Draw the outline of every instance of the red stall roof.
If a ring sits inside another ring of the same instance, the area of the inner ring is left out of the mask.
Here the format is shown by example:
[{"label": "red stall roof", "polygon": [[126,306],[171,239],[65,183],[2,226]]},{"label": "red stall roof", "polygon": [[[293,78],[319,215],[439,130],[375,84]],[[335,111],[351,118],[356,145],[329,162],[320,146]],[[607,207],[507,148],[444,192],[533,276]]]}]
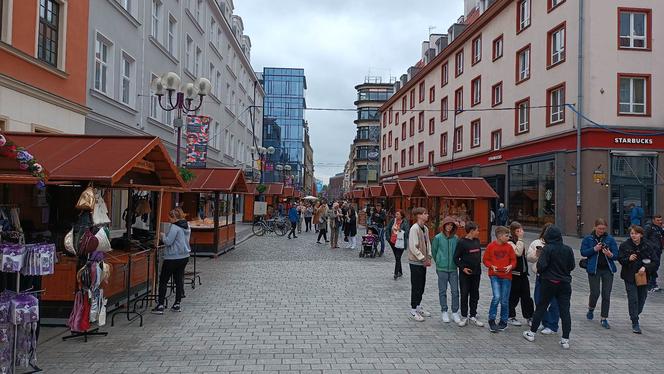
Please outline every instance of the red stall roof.
[{"label": "red stall roof", "polygon": [[398,194],[395,196],[403,196],[408,197],[412,196],[413,193],[417,184],[417,180],[400,180],[396,182],[398,187]]},{"label": "red stall roof", "polygon": [[197,177],[187,186],[193,191],[216,191],[226,193],[244,193],[248,192],[248,187],[242,170],[235,168],[194,168],[190,169]]},{"label": "red stall roof", "polygon": [[285,197],[293,197],[295,192],[293,187],[284,187],[282,196]]},{"label": "red stall roof", "polygon": [[395,182],[387,182],[383,183],[383,188],[385,196],[391,197],[394,196],[395,191],[397,188],[397,183]]},{"label": "red stall roof", "polygon": [[362,198],[364,194],[364,190],[362,189],[357,189],[352,191],[352,196],[354,199],[358,199]]},{"label": "red stall roof", "polygon": [[369,186],[370,192],[370,196],[373,198],[384,196],[386,196],[385,192],[382,186],[371,186],[370,188]]},{"label": "red stall roof", "polygon": [[363,197],[366,198],[371,198],[370,188],[368,187],[364,187],[363,190]]},{"label": "red stall roof", "polygon": [[270,184],[266,184],[267,188],[264,193],[264,195],[282,195],[284,190],[284,186],[283,183],[268,183]]},{"label": "red stall roof", "polygon": [[[185,188],[185,184],[162,142],[157,137],[137,136],[102,136],[58,134],[15,133],[9,132],[4,134],[7,139],[24,148],[43,166],[49,182],[53,183],[75,181],[91,181],[109,185],[129,185],[129,178],[137,185]],[[126,175],[133,171],[131,176]]]},{"label": "red stall roof", "polygon": [[494,190],[489,185],[484,178],[441,177],[418,177],[417,181],[420,187],[427,197],[467,198],[497,198],[498,196]]}]

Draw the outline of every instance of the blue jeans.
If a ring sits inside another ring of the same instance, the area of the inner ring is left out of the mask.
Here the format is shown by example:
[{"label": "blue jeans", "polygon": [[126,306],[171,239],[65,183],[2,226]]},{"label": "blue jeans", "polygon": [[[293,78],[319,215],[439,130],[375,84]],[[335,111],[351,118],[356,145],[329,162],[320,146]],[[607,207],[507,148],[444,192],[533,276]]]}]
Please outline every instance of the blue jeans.
[{"label": "blue jeans", "polygon": [[501,307],[500,320],[503,321],[507,321],[509,314],[509,299],[511,287],[511,280],[497,277],[498,276],[490,276],[492,291],[493,295],[490,306],[488,318],[490,320],[496,320],[498,305]]},{"label": "blue jeans", "polygon": [[449,282],[450,286],[452,307],[452,313],[457,313],[459,310],[459,282],[458,273],[455,271],[450,272],[442,271],[437,271],[438,278],[439,300],[442,312],[448,312],[447,295],[447,286]]},{"label": "blue jeans", "polygon": [[384,237],[385,228],[378,228],[378,232],[381,248],[381,252],[384,252],[385,248],[385,235]]},{"label": "blue jeans", "polygon": [[[557,333],[560,324],[558,324],[560,316],[558,304],[557,299],[553,298],[551,301],[547,310],[544,314],[542,321],[542,325],[547,328]],[[541,296],[541,279],[539,275],[537,275],[535,283],[534,298],[535,304],[539,303]]]}]

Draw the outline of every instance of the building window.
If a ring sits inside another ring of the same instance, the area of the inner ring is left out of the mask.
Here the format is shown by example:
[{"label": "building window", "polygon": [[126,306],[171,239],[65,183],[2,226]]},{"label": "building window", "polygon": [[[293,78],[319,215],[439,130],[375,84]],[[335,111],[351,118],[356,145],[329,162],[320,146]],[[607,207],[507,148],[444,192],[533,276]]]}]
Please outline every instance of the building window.
[{"label": "building window", "polygon": [[420,103],[424,101],[425,99],[425,82],[420,82],[418,88],[418,98]]},{"label": "building window", "polygon": [[459,87],[455,92],[455,114],[460,114],[463,110],[463,87]]},{"label": "building window", "polygon": [[423,132],[424,130],[424,113],[422,110],[418,115],[418,132]]},{"label": "building window", "polygon": [[121,97],[121,101],[129,106],[133,106],[134,102],[134,75],[135,77],[134,68],[134,59],[124,53],[122,55],[122,66]]},{"label": "building window", "polygon": [[406,151],[404,148],[401,152],[401,166],[402,168],[406,166]]},{"label": "building window", "polygon": [[498,36],[495,40],[494,38],[492,52],[493,61],[497,60],[503,56],[504,42],[503,35]]},{"label": "building window", "polygon": [[382,172],[385,173],[386,171],[386,159],[384,156],[381,161],[382,167],[381,165],[382,169]]},{"label": "building window", "polygon": [[502,81],[492,86],[492,107],[498,106],[498,105],[502,104],[503,98],[503,83]]},{"label": "building window", "polygon": [[219,139],[221,134],[220,133],[220,125],[218,121],[216,121],[214,126],[214,130],[213,134],[211,134],[212,147],[216,149],[219,149]]},{"label": "building window", "polygon": [[442,87],[448,84],[449,80],[449,66],[448,62],[446,62],[442,65],[441,72],[441,87]]},{"label": "building window", "polygon": [[201,19],[202,21],[202,14],[203,14],[202,10],[203,4],[203,0],[194,0],[196,1],[195,14],[196,12],[195,17],[198,23],[202,24]]},{"label": "building window", "polygon": [[388,111],[389,117],[388,115],[389,119],[389,120],[390,125],[393,121],[393,109],[391,106]]},{"label": "building window", "polygon": [[100,34],[97,34],[95,44],[95,78],[94,89],[110,96],[112,84],[109,83],[111,72],[112,63],[110,57],[112,56],[111,51],[111,43]]},{"label": "building window", "polygon": [[424,162],[424,142],[419,142],[418,145],[418,163],[420,163]]},{"label": "building window", "polygon": [[216,36],[217,34],[215,33],[216,29],[216,22],[213,17],[210,20],[210,40],[213,45],[216,45],[217,43]]},{"label": "building window", "polygon": [[433,103],[435,100],[435,86],[431,86],[429,92],[429,103]]},{"label": "building window", "polygon": [[216,72],[215,85],[216,93],[214,94],[218,97],[216,98],[221,98],[222,90],[222,81],[221,72],[217,70]]},{"label": "building window", "polygon": [[561,4],[565,2],[565,0],[547,0],[548,4],[548,8],[547,6],[548,12],[549,12],[561,5]]},{"label": "building window", "polygon": [[481,103],[481,77],[477,77],[471,81],[471,106],[475,106]]},{"label": "building window", "polygon": [[[40,0],[39,21],[38,50],[38,58],[53,66],[58,66],[59,31],[60,21],[60,4],[54,0]],[[0,32],[2,31],[0,27]]]},{"label": "building window", "polygon": [[547,92],[548,103],[547,110],[547,126],[563,123],[565,120],[565,85],[564,83],[548,89]]},{"label": "building window", "polygon": [[131,14],[132,12],[132,0],[119,0],[120,5],[129,13]]},{"label": "building window", "polygon": [[197,47],[196,48],[195,60],[194,69],[194,75],[197,76],[201,73],[202,53],[201,49]]},{"label": "building window", "polygon": [[448,118],[448,98],[446,95],[441,101],[441,109],[440,107],[441,112],[440,116],[441,122],[446,121]]},{"label": "building window", "polygon": [[525,47],[517,51],[516,65],[516,84],[518,84],[529,79],[530,77],[530,44]]},{"label": "building window", "polygon": [[[155,95],[150,95],[150,106],[149,117],[156,120],[158,117],[161,109],[158,102],[159,98]],[[154,74],[151,74],[151,82],[155,80],[158,77]]]},{"label": "building window", "polygon": [[651,75],[619,74],[618,77],[619,92],[618,103],[618,115],[624,115],[650,116],[651,88]]},{"label": "building window", "polygon": [[410,92],[410,109],[414,108],[415,104],[415,91],[413,88]]},{"label": "building window", "polygon": [[478,119],[472,122],[471,123],[471,148],[475,148],[480,146],[481,142],[481,121]]},{"label": "building window", "polygon": [[176,27],[177,27],[177,23],[176,19],[169,15],[168,33],[167,48],[169,53],[174,56],[176,55],[177,32]]},{"label": "building window", "polygon": [[409,165],[413,165],[414,163],[414,146],[410,146],[408,150],[408,157]]},{"label": "building window", "polygon": [[620,49],[634,49],[651,50],[652,10],[650,9],[622,8],[618,8],[618,44]]},{"label": "building window", "polygon": [[509,200],[509,204],[508,208],[509,212],[513,212],[510,216],[527,226],[540,227],[547,222],[556,222],[556,181],[557,183],[555,164],[555,160],[546,160],[537,162],[513,165],[508,166]]},{"label": "building window", "polygon": [[440,134],[440,156],[446,156],[447,154],[447,132]]},{"label": "building window", "polygon": [[493,151],[497,151],[501,149],[502,145],[502,130],[497,130],[491,133],[491,148]]},{"label": "building window", "polygon": [[395,137],[394,142],[394,148],[395,150],[399,150],[399,138],[397,137]]},{"label": "building window", "polygon": [[388,155],[387,161],[388,165],[387,164],[388,168],[388,172],[391,172],[392,170],[392,155]]},{"label": "building window", "polygon": [[429,135],[433,135],[435,131],[435,118],[431,117],[429,121]]},{"label": "building window", "polygon": [[429,166],[433,166],[434,165],[434,161],[435,155],[434,151],[430,151],[428,154],[428,164]]},{"label": "building window", "polygon": [[547,43],[547,48],[548,52],[547,57],[547,65],[549,68],[561,63],[565,61],[566,55],[566,23],[565,22],[548,32]]},{"label": "building window", "polygon": [[414,117],[411,117],[409,121],[409,135],[410,137],[414,136],[415,132],[415,121]]},{"label": "building window", "polygon": [[393,139],[393,135],[391,130],[388,134],[388,147],[392,147]]},{"label": "building window", "polygon": [[387,138],[386,134],[383,134],[382,137],[382,149],[385,150],[386,150],[387,146]]},{"label": "building window", "polygon": [[162,8],[162,2],[159,0],[152,0],[152,17],[151,34],[156,40],[160,40],[160,31]]},{"label": "building window", "polygon": [[464,64],[464,55],[463,50],[459,52],[458,52],[455,57],[455,77],[457,77],[463,74]]},{"label": "building window", "polygon": [[457,153],[462,151],[463,147],[463,128],[461,127],[457,127],[454,132],[454,152]]},{"label": "building window", "polygon": [[404,121],[402,124],[402,133],[401,137],[403,141],[404,140],[406,139],[406,124]]},{"label": "building window", "polygon": [[402,99],[402,103],[401,103],[402,109],[402,113],[403,115],[406,111],[407,102],[407,98],[405,95]]},{"label": "building window", "polygon": [[517,3],[517,33],[519,33],[531,25],[531,0],[519,0]]},{"label": "building window", "polygon": [[382,126],[384,129],[387,125],[387,113],[383,113],[382,120]]},{"label": "building window", "polygon": [[192,38],[188,35],[186,37],[186,49],[185,54],[186,52],[185,61],[185,68],[191,72],[193,69],[193,42]]},{"label": "building window", "polygon": [[521,101],[515,103],[515,134],[518,135],[523,134],[529,132],[530,116],[530,99],[528,98]]},{"label": "building window", "polygon": [[472,40],[472,65],[474,65],[481,61],[482,53],[482,42],[481,35]]},{"label": "building window", "polygon": [[395,115],[395,125],[398,126],[399,124],[399,115],[398,111]]}]

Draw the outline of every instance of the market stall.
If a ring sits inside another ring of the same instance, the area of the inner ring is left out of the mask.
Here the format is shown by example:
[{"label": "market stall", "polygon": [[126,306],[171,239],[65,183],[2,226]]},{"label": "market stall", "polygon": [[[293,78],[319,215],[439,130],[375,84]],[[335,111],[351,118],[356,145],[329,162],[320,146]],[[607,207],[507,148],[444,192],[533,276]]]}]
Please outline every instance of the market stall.
[{"label": "market stall", "polygon": [[234,248],[236,242],[235,215],[233,210],[236,193],[247,193],[248,189],[244,174],[240,169],[232,168],[207,168],[203,169],[195,168],[191,170],[195,177],[188,185],[190,192],[182,194],[181,199],[183,209],[189,218],[189,224],[192,230],[191,237],[191,243],[196,255],[209,256],[216,256]]},{"label": "market stall", "polygon": [[257,185],[256,183],[247,183],[247,191],[244,195],[243,206],[243,214],[242,221],[246,223],[252,223],[254,220],[254,202],[256,201],[257,193],[256,189]]},{"label": "market stall", "polygon": [[42,192],[17,184],[3,184],[2,199],[20,204],[25,209],[22,213],[26,231],[48,234],[58,250],[54,274],[42,277],[40,310],[43,322],[63,324],[72,310],[80,283],[76,276],[86,264],[85,255],[68,253],[64,248],[66,235],[74,226],[81,225],[81,219],[90,213],[77,206],[83,193],[89,189],[98,193],[95,201],[106,205],[111,219],[98,227],[98,232],[105,228],[112,251],[105,254],[103,261],[112,269],[106,282],[102,285],[108,312],[129,304],[132,300],[147,294],[155,279],[154,265],[156,241],[158,237],[158,213],[164,188],[175,190],[184,189],[184,183],[159,138],[149,137],[65,135],[61,134],[5,133],[7,139],[22,147],[38,160],[46,175],[46,188]]},{"label": "market stall", "polygon": [[498,196],[484,178],[444,177],[418,177],[410,195],[411,199],[412,207],[421,206],[426,208],[429,212],[429,223],[430,233],[434,235],[445,217],[450,216],[457,222],[460,228],[464,227],[466,222],[473,221],[479,224],[480,230],[480,241],[484,245],[490,241],[489,224],[490,201]]},{"label": "market stall", "polygon": [[381,185],[383,189],[382,193],[384,197],[385,205],[385,209],[393,214],[397,210],[396,202],[394,197],[394,193],[397,186],[396,182],[386,182]]}]

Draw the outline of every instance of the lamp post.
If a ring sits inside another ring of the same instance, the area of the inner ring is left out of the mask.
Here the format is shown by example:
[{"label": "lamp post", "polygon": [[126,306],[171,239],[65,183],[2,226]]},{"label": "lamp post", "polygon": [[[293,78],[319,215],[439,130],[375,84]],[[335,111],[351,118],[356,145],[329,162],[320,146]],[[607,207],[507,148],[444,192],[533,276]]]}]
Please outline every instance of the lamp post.
[{"label": "lamp post", "polygon": [[[261,146],[257,147],[252,146],[250,149],[251,151],[252,159],[256,161],[260,160],[260,169],[259,173],[260,177],[260,184],[264,183],[263,182],[263,177],[265,169],[265,162],[271,155],[275,153],[275,148],[271,146],[266,148]],[[257,152],[258,155],[258,159],[254,158],[254,156]]]},{"label": "lamp post", "polygon": [[[193,83],[189,83],[181,84],[181,79],[175,72],[168,72],[156,78],[152,81],[151,88],[153,92],[157,97],[159,106],[166,111],[176,111],[176,117],[172,124],[177,130],[176,161],[176,166],[180,168],[181,139],[183,123],[182,116],[192,112],[196,112],[202,105],[204,97],[210,93],[212,85],[208,79],[200,77]],[[198,97],[198,104],[194,105],[194,100]],[[165,103],[161,100],[167,95]]]},{"label": "lamp post", "polygon": [[287,171],[289,175],[291,173],[289,173],[292,169],[293,168],[289,165],[285,165],[279,164],[274,168],[282,174],[282,183],[286,184],[285,183]]}]

